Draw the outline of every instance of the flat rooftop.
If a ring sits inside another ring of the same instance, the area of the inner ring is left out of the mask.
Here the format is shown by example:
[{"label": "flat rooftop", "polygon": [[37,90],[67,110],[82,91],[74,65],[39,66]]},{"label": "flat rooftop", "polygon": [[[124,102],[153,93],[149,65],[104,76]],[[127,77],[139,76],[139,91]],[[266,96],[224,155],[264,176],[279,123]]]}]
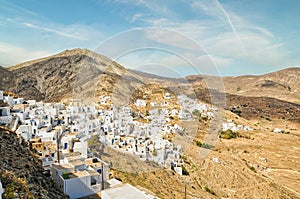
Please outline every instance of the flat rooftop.
[{"label": "flat rooftop", "polygon": [[157,197],[149,195],[145,193],[144,193],[138,189],[129,184],[126,184],[122,185],[107,189],[102,191],[102,197],[104,196],[108,197],[112,199],[128,198],[141,199],[153,199],[157,198]]},{"label": "flat rooftop", "polygon": [[59,164],[54,164],[51,166],[57,169],[57,170],[68,169],[73,169],[74,167],[72,165],[68,164],[63,164],[57,165]]},{"label": "flat rooftop", "polygon": [[85,160],[85,163],[90,166],[93,167],[101,167],[103,163],[105,165],[107,164],[105,162],[101,160],[98,162],[93,162],[93,159],[95,158],[89,158]]},{"label": "flat rooftop", "polygon": [[80,155],[76,155],[78,156],[70,156],[65,158],[69,161],[72,161],[84,159],[85,158]]},{"label": "flat rooftop", "polygon": [[86,164],[83,162],[85,161],[79,160],[75,160],[73,161],[68,163],[74,166],[78,166]]},{"label": "flat rooftop", "polygon": [[85,171],[79,171],[71,173],[69,175],[70,180],[72,178],[84,177],[85,176],[90,176],[89,172]]}]

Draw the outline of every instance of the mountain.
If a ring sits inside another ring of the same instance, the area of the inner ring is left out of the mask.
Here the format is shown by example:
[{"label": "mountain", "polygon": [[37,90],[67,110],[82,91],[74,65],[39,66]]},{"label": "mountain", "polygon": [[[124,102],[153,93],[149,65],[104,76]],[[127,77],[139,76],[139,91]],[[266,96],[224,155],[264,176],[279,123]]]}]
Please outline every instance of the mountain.
[{"label": "mountain", "polygon": [[[178,84],[177,80],[164,78],[134,71],[127,70],[122,66],[104,56],[95,53],[86,49],[75,49],[71,50],[67,50],[55,55],[27,62],[14,66],[4,69],[15,77],[11,78],[11,84],[4,85],[3,89],[14,93],[26,99],[32,99],[48,101],[59,101],[64,99],[77,98],[89,98],[86,95],[94,96],[114,93],[118,102],[122,102],[131,96],[132,92],[141,86],[153,83],[163,82],[174,82]],[[124,99],[119,99],[121,97]]]},{"label": "mountain", "polygon": [[[38,100],[53,101],[58,101],[66,97],[71,97],[75,81],[80,68],[86,61],[92,66],[94,65],[101,66],[111,62],[108,58],[94,53],[88,50],[82,49],[75,49],[71,51],[67,50],[55,55],[21,64],[8,68],[14,75],[14,87],[8,86],[7,90],[13,92],[26,99],[33,98]],[[124,68],[120,67],[120,71]],[[113,64],[113,67],[118,67]]]},{"label": "mountain", "polygon": [[[185,78],[168,78],[137,71],[124,69],[124,67],[104,56],[86,49],[74,49],[64,51],[55,55],[27,62],[7,68],[0,68],[3,81],[1,81],[2,89],[10,91],[26,99],[32,99],[48,101],[55,101],[66,100],[72,98],[89,99],[94,101],[98,96],[107,94],[113,96],[114,104],[118,105],[128,103],[138,97],[143,97],[132,95],[135,93],[142,93],[143,88],[154,84],[158,86],[168,87],[169,91],[178,94],[184,94],[197,96],[200,100],[222,106],[226,109],[231,111],[246,119],[261,118],[285,119],[300,122],[300,105],[296,102],[300,102],[300,68],[291,68],[259,76],[221,77],[197,75],[189,76]],[[220,89],[222,85],[224,82],[225,90]],[[206,88],[208,84],[211,88]]]},{"label": "mountain", "polygon": [[[274,72],[263,75],[256,76],[252,75],[241,76],[229,77],[222,77],[225,88],[226,93],[234,94],[243,96],[262,97],[270,97],[292,102],[300,103],[300,67],[296,68],[289,68]],[[186,77],[190,80],[198,83],[203,82],[203,77],[198,75]],[[215,78],[214,76],[209,78]]]},{"label": "mountain", "polygon": [[263,97],[261,96],[267,97],[271,97],[281,99],[286,101],[295,102],[300,102],[300,67],[296,68],[290,68],[258,76],[249,76],[231,77],[227,77],[223,78],[226,89],[226,92],[234,94],[250,96]]},{"label": "mountain", "polygon": [[[76,95],[84,90],[93,89],[92,93],[109,93],[116,92],[119,96],[121,91],[123,95],[127,96],[132,93],[130,90],[139,88],[141,86],[154,83],[167,85],[175,90],[181,86],[189,88],[191,83],[204,89],[207,89],[207,82],[224,82],[225,92],[230,94],[248,97],[269,97],[291,102],[300,102],[300,68],[291,68],[259,76],[218,77],[197,75],[189,76],[185,78],[168,78],[132,70],[127,70],[122,66],[106,57],[86,49],[74,49],[64,51],[55,55],[23,63],[7,68],[0,67],[2,81],[0,84],[0,89],[11,91],[25,98],[34,98],[38,100],[53,101],[58,101],[65,98],[77,97]],[[213,90],[217,90],[222,86],[210,84]],[[97,82],[97,85],[91,85],[91,79],[93,83]],[[190,93],[195,92],[190,89]]]}]

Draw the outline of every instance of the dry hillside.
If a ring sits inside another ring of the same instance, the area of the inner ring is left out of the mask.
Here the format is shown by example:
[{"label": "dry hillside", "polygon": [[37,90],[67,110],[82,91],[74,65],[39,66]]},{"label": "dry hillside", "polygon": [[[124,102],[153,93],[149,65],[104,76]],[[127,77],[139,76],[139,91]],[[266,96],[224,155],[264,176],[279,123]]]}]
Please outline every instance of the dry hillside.
[{"label": "dry hillside", "polygon": [[[93,100],[102,95],[111,95],[114,104],[118,105],[131,103],[143,97],[149,85],[158,85],[176,95],[185,94],[198,99],[207,103],[221,106],[227,110],[227,117],[240,124],[246,124],[254,128],[254,131],[243,132],[235,139],[219,139],[208,155],[204,158],[200,158],[199,150],[209,150],[199,147],[199,142],[203,144],[207,133],[208,123],[201,121],[194,141],[184,155],[185,166],[190,175],[184,176],[179,176],[170,170],[157,170],[145,173],[124,172],[116,169],[113,174],[122,181],[141,185],[156,193],[160,198],[184,198],[184,187],[187,187],[187,198],[300,198],[299,186],[300,182],[300,156],[299,152],[300,140],[300,92],[299,68],[292,68],[260,76],[223,77],[226,93],[221,92],[218,77],[204,76],[190,76],[184,79],[167,78],[125,69],[124,67],[103,56],[87,50],[74,49],[41,59],[28,62],[6,69],[1,68],[1,89],[13,92],[24,98],[51,101],[58,101],[68,99],[72,97]],[[103,149],[95,141],[93,147],[95,154]],[[281,128],[286,132],[281,134],[271,132],[275,128]],[[10,83],[4,82],[6,77],[11,77]],[[210,91],[206,86],[208,82],[217,84],[210,84]],[[214,162],[211,158],[218,158],[219,163]],[[119,157],[114,162],[122,163]],[[108,160],[113,157],[107,156]]]}]

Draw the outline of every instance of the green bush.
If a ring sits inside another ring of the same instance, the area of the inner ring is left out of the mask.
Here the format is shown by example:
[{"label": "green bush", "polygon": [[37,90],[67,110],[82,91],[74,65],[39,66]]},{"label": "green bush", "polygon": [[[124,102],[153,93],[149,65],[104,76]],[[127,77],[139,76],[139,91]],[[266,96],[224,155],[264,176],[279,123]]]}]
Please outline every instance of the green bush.
[{"label": "green bush", "polygon": [[233,131],[229,129],[225,131],[220,131],[220,133],[219,137],[225,139],[229,139],[236,138],[240,136],[238,132],[233,132]]},{"label": "green bush", "polygon": [[70,178],[69,173],[70,172],[63,172],[62,177],[65,179],[69,179]]},{"label": "green bush", "polygon": [[194,140],[197,146],[200,147],[202,146],[202,143],[200,141],[196,140]]},{"label": "green bush", "polygon": [[182,174],[185,175],[189,175],[189,173],[185,167],[183,165],[182,168]]},{"label": "green bush", "polygon": [[196,109],[191,113],[194,115],[199,117],[200,115],[200,111]]},{"label": "green bush", "polygon": [[214,147],[213,146],[209,144],[203,143],[201,147],[206,149],[210,149]]}]

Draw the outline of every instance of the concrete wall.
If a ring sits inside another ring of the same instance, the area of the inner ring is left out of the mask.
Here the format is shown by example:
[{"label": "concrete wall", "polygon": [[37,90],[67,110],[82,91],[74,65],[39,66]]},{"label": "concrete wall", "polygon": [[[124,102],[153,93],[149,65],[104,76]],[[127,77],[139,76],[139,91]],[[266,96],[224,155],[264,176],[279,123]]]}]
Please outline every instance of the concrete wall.
[{"label": "concrete wall", "polygon": [[0,107],[0,116],[9,116],[10,114],[10,108],[8,107]]},{"label": "concrete wall", "polygon": [[33,132],[32,131],[32,127],[29,125],[20,125],[16,132],[17,134],[22,136],[25,141],[29,141],[32,137]]},{"label": "concrete wall", "polygon": [[101,191],[101,184],[98,184],[91,186],[91,176],[82,176],[82,177],[65,180],[64,188],[64,192],[68,195],[69,195],[71,199],[76,198],[78,198],[94,194]]},{"label": "concrete wall", "polygon": [[1,181],[0,182],[0,199],[2,199],[2,195],[4,191],[4,189],[3,189]]}]

